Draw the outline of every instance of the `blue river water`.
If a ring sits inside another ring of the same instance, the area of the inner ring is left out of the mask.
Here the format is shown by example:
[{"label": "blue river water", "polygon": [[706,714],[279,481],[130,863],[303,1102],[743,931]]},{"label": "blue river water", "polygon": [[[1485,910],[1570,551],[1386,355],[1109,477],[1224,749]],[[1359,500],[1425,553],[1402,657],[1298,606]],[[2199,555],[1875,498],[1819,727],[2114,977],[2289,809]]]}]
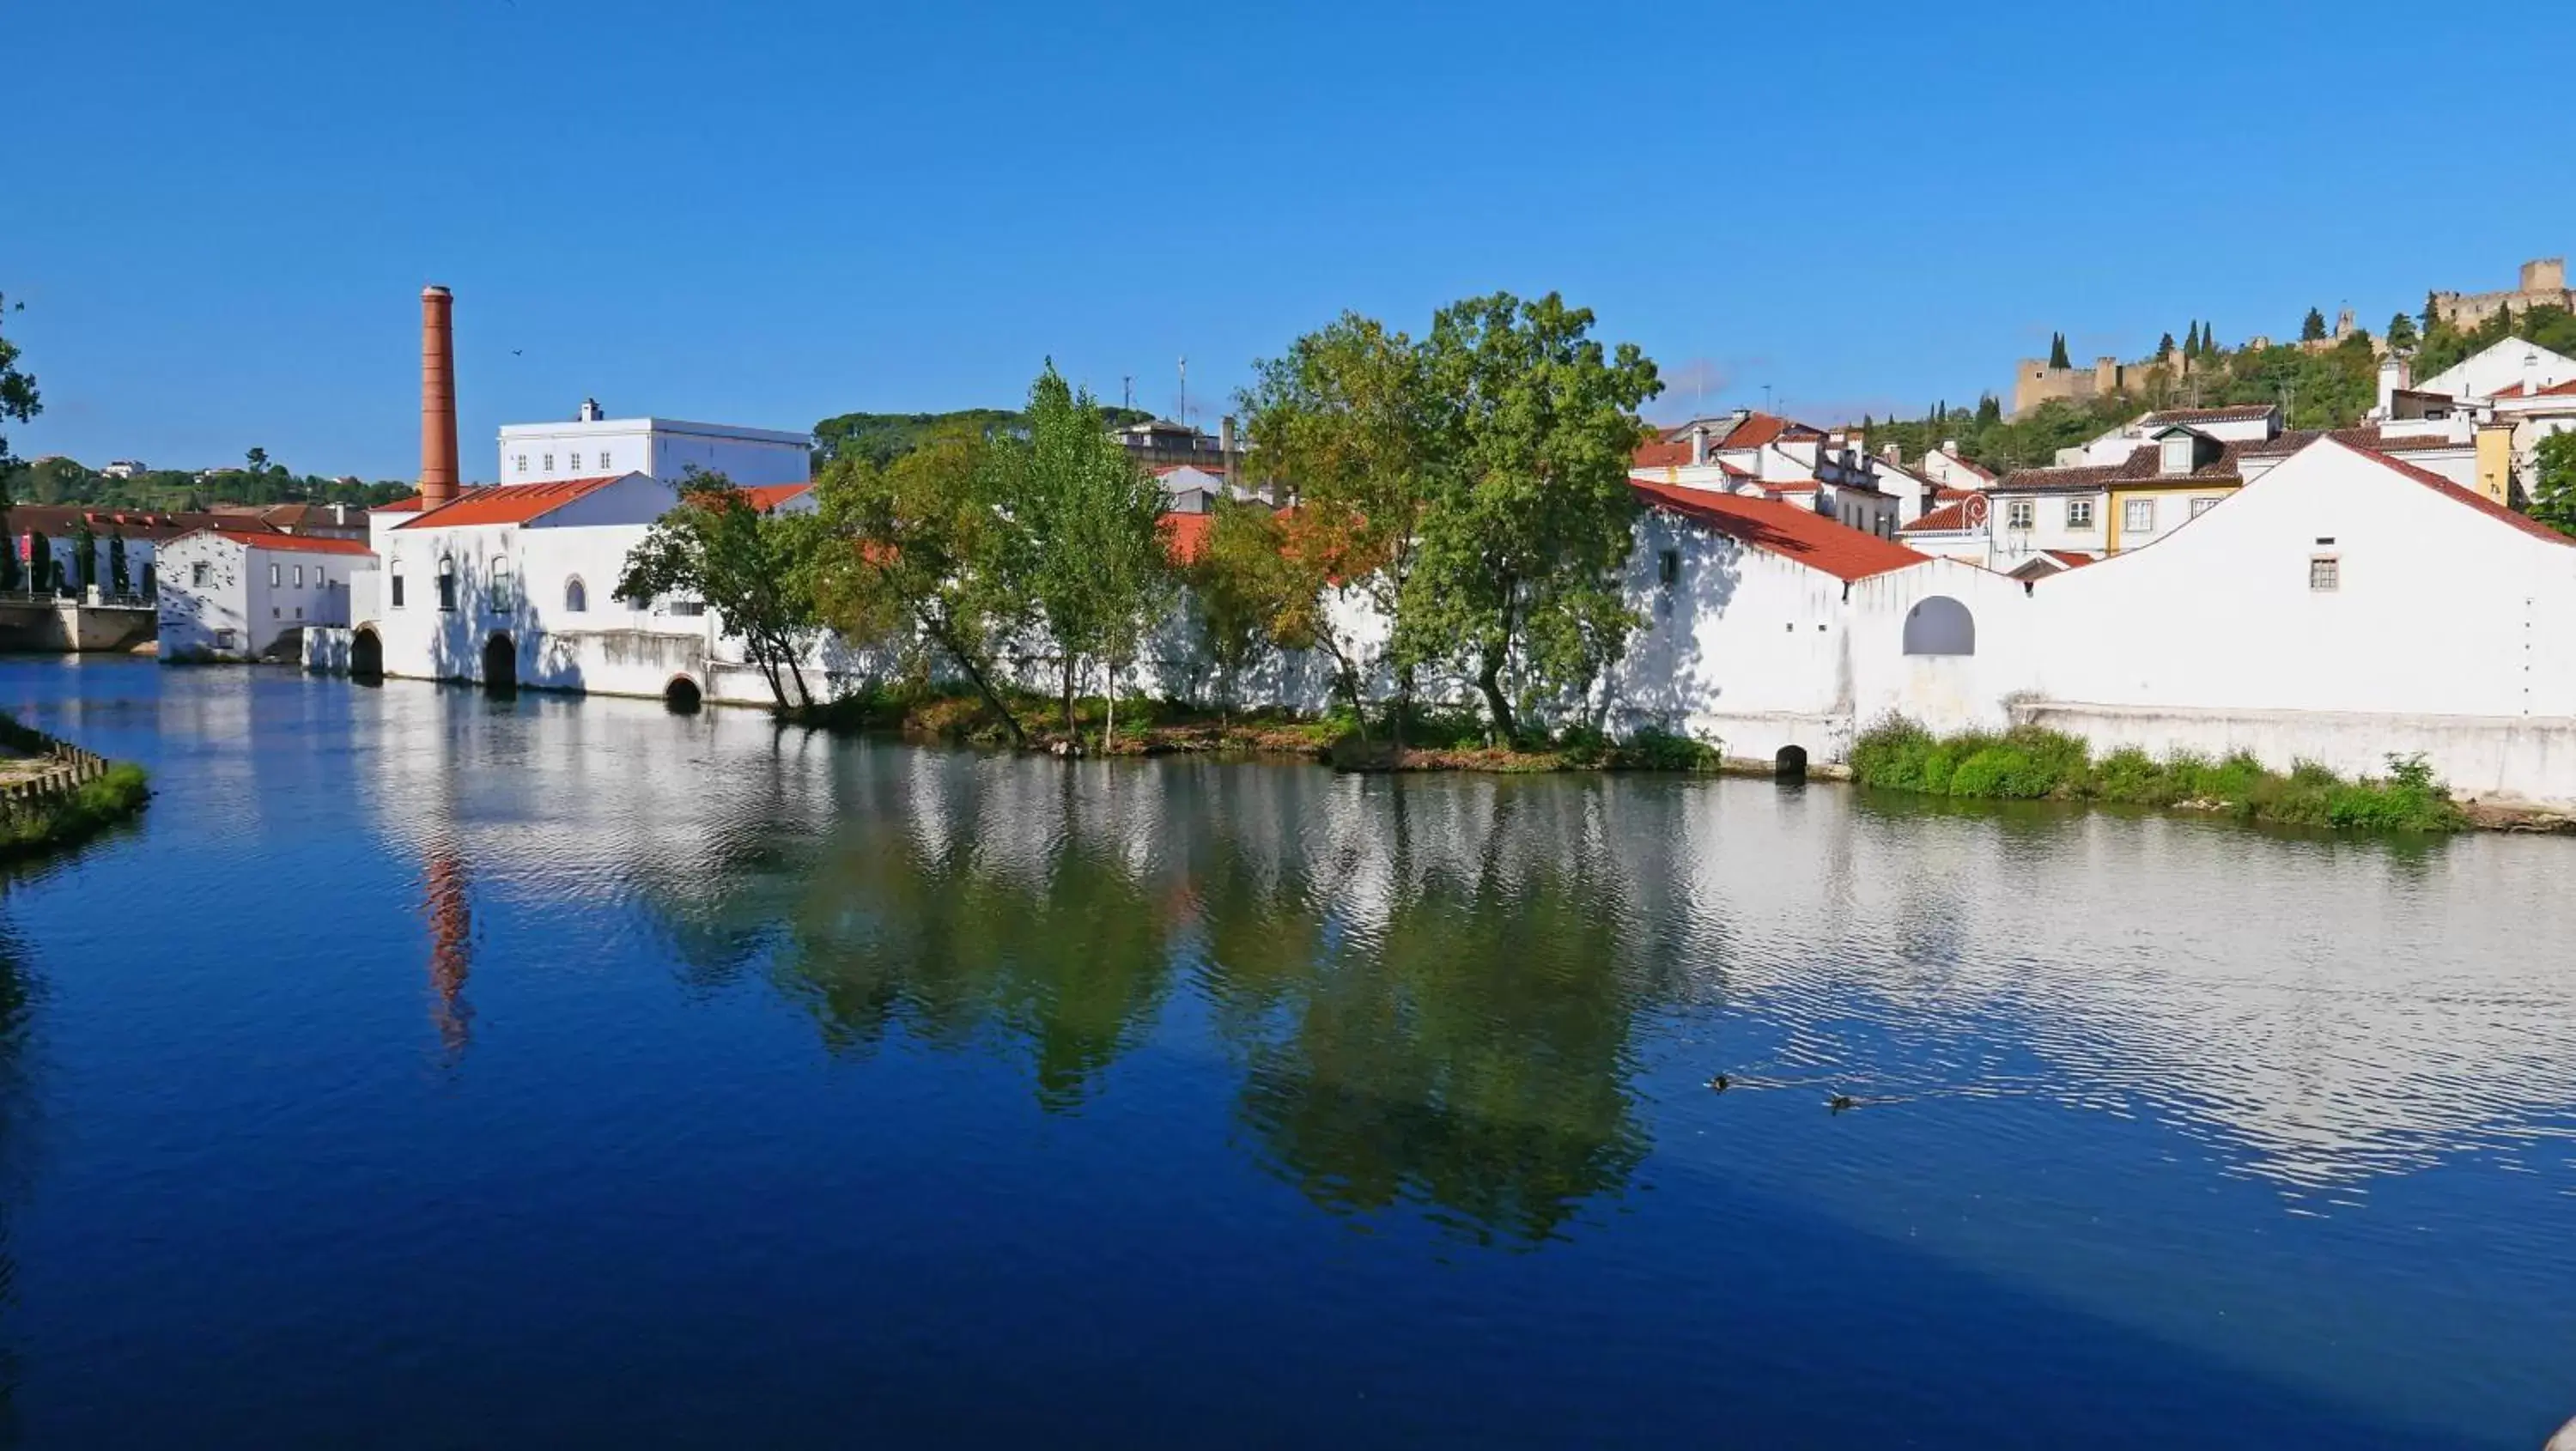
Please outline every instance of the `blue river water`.
[{"label": "blue river water", "polygon": [[2576,842],[2487,836],[2412,845],[2271,834],[2196,819],[2023,809],[1934,810],[1838,788],[1672,778],[1345,778],[1301,763],[1059,763],[778,731],[761,716],[133,662],[0,661],[0,708],[155,772],[144,822],[7,881],[0,926],[0,1436],[40,1446],[963,1445],[2536,1448],[2576,1403]]}]

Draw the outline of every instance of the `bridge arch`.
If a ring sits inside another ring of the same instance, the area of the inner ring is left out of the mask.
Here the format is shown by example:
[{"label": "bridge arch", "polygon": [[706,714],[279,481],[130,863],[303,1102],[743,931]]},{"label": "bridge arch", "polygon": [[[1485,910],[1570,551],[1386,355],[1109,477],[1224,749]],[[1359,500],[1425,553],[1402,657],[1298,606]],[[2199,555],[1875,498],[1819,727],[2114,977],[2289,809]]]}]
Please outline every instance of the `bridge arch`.
[{"label": "bridge arch", "polygon": [[371,626],[361,626],[353,633],[350,648],[350,673],[353,678],[361,680],[380,680],[383,675],[383,645],[378,632]]},{"label": "bridge arch", "polygon": [[503,631],[495,631],[487,638],[482,651],[482,683],[487,692],[494,695],[510,695],[516,693],[518,686],[516,647],[509,634]]},{"label": "bridge arch", "polygon": [[663,693],[663,699],[670,712],[681,714],[692,714],[697,712],[703,704],[703,691],[698,682],[686,673],[675,674],[666,684]]}]

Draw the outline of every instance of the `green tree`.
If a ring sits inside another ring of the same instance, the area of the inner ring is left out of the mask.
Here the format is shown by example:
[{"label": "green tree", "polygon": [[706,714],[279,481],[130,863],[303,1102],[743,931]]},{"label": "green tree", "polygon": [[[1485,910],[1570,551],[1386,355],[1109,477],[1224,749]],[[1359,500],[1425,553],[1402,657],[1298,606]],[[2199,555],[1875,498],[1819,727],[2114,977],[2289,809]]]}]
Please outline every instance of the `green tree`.
[{"label": "green tree", "polygon": [[2176,343],[2169,331],[2161,335],[2154,357],[2156,361],[2167,361],[2171,359],[2176,349]]},{"label": "green tree", "polygon": [[1634,449],[1652,434],[1635,410],[1662,390],[1653,364],[1630,342],[1610,353],[1589,336],[1594,315],[1552,294],[1530,302],[1499,293],[1457,303],[1437,314],[1426,342],[1439,464],[1419,531],[1418,554],[1395,623],[1394,653],[1400,665],[1450,664],[1475,683],[1497,739],[1510,742],[1522,734],[1514,695],[1533,702],[1579,695],[1622,652],[1635,620],[1618,587],[1638,505],[1627,475]]},{"label": "green tree", "polygon": [[108,544],[109,578],[111,589],[119,596],[133,593],[126,539],[118,527],[112,531]]},{"label": "green tree", "polygon": [[[35,379],[20,363],[21,354],[18,346],[4,335],[0,335],[0,419],[28,423],[43,410]],[[0,472],[5,472],[11,460],[6,435],[0,435]],[[24,312],[23,302],[11,306],[0,296],[0,316],[12,311]],[[5,512],[5,501],[0,501],[0,512]]]},{"label": "green tree", "polygon": [[1981,395],[1974,419],[1975,426],[1981,430],[2001,425],[2002,415],[1999,400],[1991,393]]},{"label": "green tree", "polygon": [[2196,319],[2190,324],[2183,347],[2183,353],[2186,360],[2197,359],[2202,349],[2202,341],[2198,323]]},{"label": "green tree", "polygon": [[2049,358],[2049,367],[2059,369],[2071,368],[2071,362],[2063,333],[2053,333]]},{"label": "green tree", "polygon": [[39,530],[30,535],[27,566],[28,588],[32,591],[49,591],[55,589],[57,572],[53,561],[50,538]]},{"label": "green tree", "polygon": [[2429,336],[2441,322],[2438,293],[2428,289],[2420,319],[2422,333]]},{"label": "green tree", "polygon": [[1074,734],[1076,689],[1090,664],[1105,666],[1113,712],[1117,676],[1136,658],[1149,625],[1168,598],[1173,576],[1166,540],[1158,523],[1165,503],[1160,487],[1102,427],[1098,407],[1089,394],[1070,387],[1049,361],[1031,388],[1027,435],[997,441],[1004,505],[1017,526],[1014,560],[1022,586],[1058,655],[1060,702],[1067,736]]},{"label": "green tree", "polygon": [[2301,323],[2300,341],[2320,341],[2326,338],[2328,331],[2325,317],[2319,309],[2312,307]]},{"label": "green tree", "polygon": [[[1360,641],[1338,625],[1331,598],[1344,588],[1364,596],[1382,619],[1398,619],[1418,552],[1420,522],[1429,506],[1441,442],[1428,349],[1375,320],[1348,313],[1323,329],[1301,336],[1278,358],[1256,363],[1256,383],[1240,397],[1256,464],[1270,481],[1275,501],[1295,494],[1294,519],[1273,524],[1281,571],[1263,581],[1263,598],[1275,605],[1270,636],[1282,648],[1320,650],[1333,661],[1335,688],[1349,706],[1363,742],[1368,739]],[[1393,714],[1398,735],[1410,703],[1411,672],[1400,670]]]},{"label": "green tree", "polygon": [[882,462],[869,450],[846,451],[823,470],[815,492],[828,545],[816,554],[815,595],[822,619],[848,642],[886,646],[916,659],[923,677],[943,661],[967,679],[1016,744],[1026,744],[1025,732],[997,685],[996,649],[1020,625],[1026,610],[1014,593],[1014,522],[1004,509],[992,435],[963,424],[908,446]]},{"label": "green tree", "polygon": [[269,471],[269,457],[264,448],[256,446],[249,448],[246,454],[246,471],[255,477],[263,476]]},{"label": "green tree", "polygon": [[2542,440],[2536,450],[2536,464],[2527,511],[2531,517],[2564,534],[2576,535],[2576,433],[2556,433]]},{"label": "green tree", "polygon": [[89,518],[84,514],[76,523],[73,538],[73,565],[76,587],[84,594],[99,582],[99,560],[98,537]]},{"label": "green tree", "polygon": [[821,532],[813,515],[763,512],[723,474],[691,471],[683,484],[680,502],[652,525],[643,541],[629,552],[616,593],[640,600],[673,593],[693,597],[719,612],[724,636],[742,640],[747,657],[763,671],[781,711],[789,706],[787,686],[792,682],[799,705],[814,704],[799,662],[820,632],[812,594],[812,558]]},{"label": "green tree", "polygon": [[2419,336],[2414,320],[2407,314],[2401,311],[2393,315],[2387,326],[2385,339],[2391,350],[2410,349],[2416,345]]},{"label": "green tree", "polygon": [[1277,648],[1279,623],[1291,607],[1298,588],[1279,515],[1258,504],[1228,500],[1219,502],[1202,546],[1183,566],[1182,578],[1198,611],[1201,639],[1218,676],[1216,695],[1222,718],[1229,723],[1244,677]]}]

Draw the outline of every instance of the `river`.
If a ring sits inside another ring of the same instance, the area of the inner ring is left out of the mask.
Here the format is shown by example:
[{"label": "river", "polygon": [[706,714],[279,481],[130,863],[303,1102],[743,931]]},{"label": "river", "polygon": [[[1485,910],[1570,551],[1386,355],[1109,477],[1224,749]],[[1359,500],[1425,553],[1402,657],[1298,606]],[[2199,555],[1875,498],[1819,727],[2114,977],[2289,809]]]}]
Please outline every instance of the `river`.
[{"label": "river", "polygon": [[145,822],[10,880],[0,910],[0,1426],[22,1445],[846,1444],[2537,1448],[2576,1398],[2576,842],[2484,835],[2431,844],[2319,839],[2188,818],[1997,807],[1939,811],[1823,785],[1670,778],[1347,778],[1297,763],[1062,763],[780,732],[750,711],[675,717],[657,706],[114,661],[0,661],[0,707],[156,773]]}]

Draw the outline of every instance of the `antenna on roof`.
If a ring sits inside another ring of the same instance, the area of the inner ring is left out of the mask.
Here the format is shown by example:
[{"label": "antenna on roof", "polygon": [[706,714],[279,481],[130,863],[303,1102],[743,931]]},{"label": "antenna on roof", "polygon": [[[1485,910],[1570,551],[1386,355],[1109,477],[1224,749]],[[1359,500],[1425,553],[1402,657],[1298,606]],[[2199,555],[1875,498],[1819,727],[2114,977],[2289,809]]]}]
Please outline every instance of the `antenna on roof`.
[{"label": "antenna on roof", "polygon": [[1175,421],[1187,426],[1188,409],[1187,402],[1187,381],[1186,356],[1182,355],[1179,359],[1178,367],[1179,375],[1179,392],[1178,411]]}]

